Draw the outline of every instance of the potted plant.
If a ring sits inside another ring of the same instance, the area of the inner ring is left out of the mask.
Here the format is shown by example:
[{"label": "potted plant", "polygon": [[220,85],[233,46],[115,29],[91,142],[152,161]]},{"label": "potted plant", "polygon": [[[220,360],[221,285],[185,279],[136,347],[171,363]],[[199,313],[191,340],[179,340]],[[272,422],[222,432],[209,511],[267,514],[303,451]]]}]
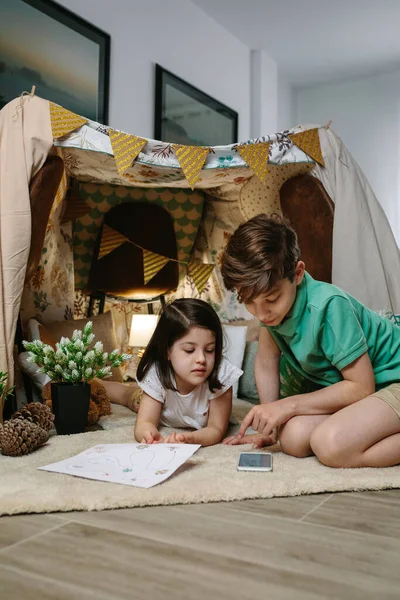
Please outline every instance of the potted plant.
[{"label": "potted plant", "polygon": [[51,386],[52,409],[55,416],[55,426],[58,434],[70,434],[83,432],[87,421],[90,398],[90,386],[88,382],[95,378],[103,379],[111,376],[111,368],[119,366],[131,356],[119,353],[118,349],[114,350],[109,354],[103,351],[103,345],[101,341],[94,342],[95,336],[92,332],[92,322],[89,321],[82,331],[78,330],[74,331],[71,339],[64,337],[56,344],[56,349],[38,340],[31,342],[24,341],[23,345],[29,353],[29,361],[36,364],[40,367],[40,371],[48,375],[52,381]]}]

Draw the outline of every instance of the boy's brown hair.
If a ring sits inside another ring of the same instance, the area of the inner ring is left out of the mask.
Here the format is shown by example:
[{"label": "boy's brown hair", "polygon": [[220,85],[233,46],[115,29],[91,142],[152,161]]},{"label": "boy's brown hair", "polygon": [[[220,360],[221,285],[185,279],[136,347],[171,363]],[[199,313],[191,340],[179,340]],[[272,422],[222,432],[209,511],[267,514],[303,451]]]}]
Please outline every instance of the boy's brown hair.
[{"label": "boy's brown hair", "polygon": [[293,282],[297,263],[300,257],[300,251],[296,234],[286,219],[275,214],[259,214],[240,226],[232,235],[223,254],[221,264],[221,271],[225,286],[229,290],[237,289],[240,302],[249,303],[263,293],[267,293],[281,280],[287,278]]}]

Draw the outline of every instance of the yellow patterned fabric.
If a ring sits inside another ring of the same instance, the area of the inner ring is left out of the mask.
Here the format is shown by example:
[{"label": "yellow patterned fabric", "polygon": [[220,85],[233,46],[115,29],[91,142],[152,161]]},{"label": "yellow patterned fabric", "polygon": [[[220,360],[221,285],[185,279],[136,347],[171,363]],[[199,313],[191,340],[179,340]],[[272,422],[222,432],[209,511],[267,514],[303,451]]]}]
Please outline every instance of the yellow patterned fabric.
[{"label": "yellow patterned fabric", "polygon": [[292,140],[295,145],[306,153],[310,157],[322,166],[325,166],[323,158],[321,149],[318,129],[314,128],[306,131],[295,134],[290,134],[288,137]]},{"label": "yellow patterned fabric", "polygon": [[214,264],[194,263],[190,263],[188,266],[188,273],[192,279],[199,293],[201,294],[215,266]]},{"label": "yellow patterned fabric", "polygon": [[87,119],[73,113],[52,102],[49,102],[50,109],[51,129],[52,127],[53,140],[64,136],[70,133],[76,129],[87,123]]},{"label": "yellow patterned fabric", "polygon": [[110,139],[114,154],[115,161],[119,175],[123,176],[124,174],[131,165],[147,142],[148,141],[137,136],[127,134],[111,129],[109,131]]},{"label": "yellow patterned fabric", "polygon": [[280,197],[280,190],[285,181],[295,176],[310,172],[316,166],[312,163],[289,163],[281,166],[269,164],[268,169],[267,176],[264,182],[260,182],[258,178],[254,176],[241,188],[238,202],[240,210],[246,221],[258,214],[265,213],[276,213],[281,214]]},{"label": "yellow patterned fabric", "polygon": [[199,146],[189,146],[173,144],[176,156],[187,180],[189,183],[192,189],[199,178],[200,174],[210,149]]},{"label": "yellow patterned fabric", "polygon": [[169,262],[168,258],[144,249],[143,250],[143,260],[144,280],[145,285]]},{"label": "yellow patterned fabric", "polygon": [[263,143],[258,143],[241,146],[237,146],[237,150],[238,152],[246,162],[248,166],[252,169],[255,174],[262,182],[266,175],[268,170],[268,162],[270,142],[261,142]]},{"label": "yellow patterned fabric", "polygon": [[119,232],[105,224],[103,228],[99,251],[98,258],[100,259],[102,258],[127,241],[129,241],[128,238]]}]

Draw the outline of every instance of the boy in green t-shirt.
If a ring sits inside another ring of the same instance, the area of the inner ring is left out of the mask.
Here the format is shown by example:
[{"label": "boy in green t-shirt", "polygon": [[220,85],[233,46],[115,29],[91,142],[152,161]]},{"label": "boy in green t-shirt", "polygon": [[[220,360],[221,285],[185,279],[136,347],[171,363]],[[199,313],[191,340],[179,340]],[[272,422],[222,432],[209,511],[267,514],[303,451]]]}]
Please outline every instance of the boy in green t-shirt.
[{"label": "boy in green t-shirt", "polygon": [[[262,323],[255,366],[255,378],[261,404],[252,409],[242,423],[238,434],[223,441],[227,444],[253,443],[257,448],[275,443],[278,429],[281,448],[285,453],[298,457],[314,455],[324,464],[333,467],[375,467],[392,466],[400,463],[400,329],[387,319],[378,315],[335,286],[314,280],[305,270],[294,230],[280,217],[260,214],[239,227],[230,239],[222,258],[222,273],[226,289],[237,291],[240,300]],[[315,386],[313,391],[279,399],[279,369],[281,354],[292,369]],[[255,435],[243,435],[249,426],[259,433]]]}]

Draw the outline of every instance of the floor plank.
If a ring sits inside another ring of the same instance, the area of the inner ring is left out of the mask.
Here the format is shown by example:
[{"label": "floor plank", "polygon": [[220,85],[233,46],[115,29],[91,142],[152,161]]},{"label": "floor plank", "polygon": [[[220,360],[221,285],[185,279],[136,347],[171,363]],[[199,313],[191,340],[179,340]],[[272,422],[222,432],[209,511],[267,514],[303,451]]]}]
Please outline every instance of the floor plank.
[{"label": "floor plank", "polygon": [[[0,598],[13,598],[20,600],[93,600],[94,597],[92,592],[86,592],[81,588],[77,588],[70,584],[69,585],[61,584],[51,579],[27,573],[18,569],[3,568],[0,564]],[[97,595],[95,600],[113,600],[112,596],[101,596]]]},{"label": "floor plank", "polygon": [[18,543],[30,537],[41,533],[63,523],[61,519],[55,515],[39,514],[34,514],[30,515],[22,515],[6,516],[0,517],[0,549],[1,549],[13,544]]},{"label": "floor plank", "polygon": [[338,598],[342,600],[397,599],[400,582],[398,567],[400,543],[394,539],[349,532],[250,512],[242,515],[228,504],[196,505],[177,507],[162,507],[81,514],[94,519],[95,527],[82,523],[71,523],[27,542],[19,547],[17,556],[5,549],[2,553],[2,564],[21,568],[30,573],[44,574],[51,572],[54,578],[62,583],[70,581],[72,574],[75,585],[100,594],[115,594],[115,598],[160,599],[173,594],[178,598],[203,599],[205,595],[223,600],[239,596],[245,599],[267,594],[269,599],[320,600]]},{"label": "floor plank", "polygon": [[381,536],[392,537],[396,539],[400,539],[400,501],[379,501],[375,498],[367,495],[335,494],[324,503],[305,518],[304,521],[306,522]]}]

